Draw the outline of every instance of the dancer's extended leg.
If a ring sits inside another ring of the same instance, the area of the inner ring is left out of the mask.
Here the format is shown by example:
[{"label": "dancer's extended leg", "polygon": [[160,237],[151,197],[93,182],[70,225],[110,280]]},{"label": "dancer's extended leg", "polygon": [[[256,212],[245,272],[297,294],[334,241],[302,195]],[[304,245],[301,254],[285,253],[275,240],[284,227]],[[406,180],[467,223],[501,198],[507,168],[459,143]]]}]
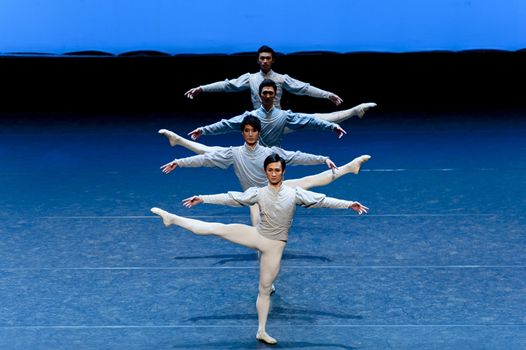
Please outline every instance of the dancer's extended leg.
[{"label": "dancer's extended leg", "polygon": [[165,136],[168,140],[171,146],[174,147],[177,145],[184,147],[197,154],[201,154],[213,152],[217,150],[221,149],[221,147],[215,146],[207,146],[203,144],[187,139],[173,132],[166,129],[159,129],[158,133]]},{"label": "dancer's extended leg", "polygon": [[309,189],[313,187],[323,186],[329,184],[344,175],[350,173],[354,174],[358,174],[363,163],[367,162],[371,157],[368,155],[363,155],[354,159],[350,162],[344,165],[339,167],[337,171],[334,174],[331,169],[318,174],[304,177],[299,179],[295,179],[285,180],[284,184],[290,187],[300,187],[304,189]]},{"label": "dancer's extended leg", "polygon": [[[363,103],[356,106],[352,108],[345,110],[328,113],[317,113],[313,114],[316,118],[325,120],[331,122],[336,123],[340,123],[354,116],[359,116],[357,117],[362,118],[367,110],[377,106],[377,104],[372,102],[367,103]],[[295,130],[290,129],[286,128],[284,133],[289,133]]]},{"label": "dancer's extended leg", "polygon": [[328,113],[318,113],[314,114],[315,117],[321,119],[336,123],[342,122],[354,116],[359,116],[357,117],[362,118],[367,110],[377,106],[377,104],[372,102],[367,103],[363,103],[356,106],[352,108],[345,110]]},{"label": "dancer's extended leg", "polygon": [[261,240],[265,238],[258,233],[255,227],[241,224],[227,224],[211,222],[207,222],[199,220],[187,218],[170,213],[159,208],[152,208],[151,212],[160,216],[162,219],[165,226],[177,225],[199,235],[215,235],[232,242],[254,249],[260,249]]}]

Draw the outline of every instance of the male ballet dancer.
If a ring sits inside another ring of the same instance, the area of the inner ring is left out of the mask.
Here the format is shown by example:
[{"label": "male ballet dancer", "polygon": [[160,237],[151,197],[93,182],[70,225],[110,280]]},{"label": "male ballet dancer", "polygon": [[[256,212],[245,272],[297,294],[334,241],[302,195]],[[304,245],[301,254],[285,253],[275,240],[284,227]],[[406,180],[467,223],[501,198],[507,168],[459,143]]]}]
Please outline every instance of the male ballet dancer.
[{"label": "male ballet dancer", "polygon": [[193,140],[197,140],[201,135],[210,135],[226,133],[239,130],[240,125],[245,116],[249,115],[253,115],[260,119],[262,126],[260,137],[261,144],[268,147],[281,145],[282,138],[284,134],[292,131],[301,129],[320,130],[331,130],[335,132],[340,139],[347,132],[335,123],[343,121],[355,115],[354,109],[326,114],[309,114],[295,113],[290,110],[286,111],[274,106],[274,102],[277,90],[276,83],[270,79],[266,79],[259,85],[259,93],[262,104],[258,109],[236,116],[227,120],[225,119],[207,126],[197,128],[188,134]]},{"label": "male ballet dancer", "polygon": [[342,200],[329,197],[322,194],[308,191],[298,187],[291,187],[283,180],[286,164],[284,160],[275,153],[266,158],[263,166],[268,180],[268,185],[262,188],[252,187],[244,192],[230,192],[222,194],[193,196],[184,200],[184,205],[189,208],[201,203],[218,204],[233,206],[247,206],[257,204],[260,208],[261,215],[259,223],[256,227],[240,224],[227,224],[208,222],[182,217],[154,207],[150,210],[161,217],[165,226],[177,225],[199,235],[215,235],[232,242],[249,248],[258,250],[261,254],[259,277],[259,290],[256,305],[258,316],[258,330],[255,338],[267,344],[276,344],[277,340],[270,336],[266,331],[266,326],[270,303],[271,286],[278,274],[282,256],[288,237],[288,233],[295,211],[296,205],[311,208],[323,207],[328,208],[345,209],[350,208],[359,214],[366,213],[370,209],[358,202]]},{"label": "male ballet dancer", "polygon": [[[317,98],[325,98],[330,100],[338,107],[343,101],[339,96],[331,92],[320,89],[309,84],[293,78],[286,74],[279,74],[272,70],[272,65],[275,61],[275,53],[273,49],[268,46],[264,45],[257,50],[257,61],[261,71],[254,73],[246,73],[235,79],[228,79],[209,84],[199,86],[186,91],[185,96],[191,99],[202,93],[217,92],[236,92],[250,89],[253,108],[258,109],[261,105],[261,101],[259,95],[259,86],[263,80],[268,79],[275,81],[277,86],[276,95],[274,102],[274,106],[281,108],[281,101],[283,89],[297,95],[305,95]],[[355,107],[354,112],[361,117],[366,110],[377,105],[374,103],[364,103]]]}]

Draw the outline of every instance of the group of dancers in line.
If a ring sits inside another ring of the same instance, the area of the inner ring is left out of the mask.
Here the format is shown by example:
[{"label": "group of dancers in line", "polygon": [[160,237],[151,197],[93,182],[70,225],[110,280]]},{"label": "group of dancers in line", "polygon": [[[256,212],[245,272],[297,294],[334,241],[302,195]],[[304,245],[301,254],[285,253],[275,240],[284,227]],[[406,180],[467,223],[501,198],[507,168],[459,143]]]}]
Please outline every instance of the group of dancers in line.
[{"label": "group of dancers in line", "polygon": [[[290,132],[307,129],[333,130],[340,139],[346,132],[338,123],[354,116],[362,117],[368,109],[375,107],[376,103],[364,103],[350,109],[328,113],[313,114],[295,113],[289,110],[282,110],[280,104],[283,89],[296,94],[328,99],[338,106],[344,101],[338,96],[272,70],[275,57],[273,49],[263,45],[257,52],[260,71],[256,73],[247,73],[236,79],[222,81],[190,89],[184,94],[191,99],[204,92],[232,92],[250,89],[254,110],[232,118],[197,128],[189,133],[191,140],[165,129],[158,131],[168,139],[170,146],[183,146],[198,155],[174,160],[161,166],[162,173],[168,174],[178,167],[214,167],[224,169],[232,166],[244,192],[232,192],[210,195],[197,195],[183,200],[183,205],[189,208],[202,203],[225,205],[237,207],[249,205],[252,226],[241,224],[228,224],[209,222],[183,217],[155,207],[150,211],[161,217],[165,226],[177,225],[199,235],[214,235],[235,243],[258,251],[259,261],[259,285],[256,305],[258,320],[256,339],[267,344],[276,344],[277,340],[269,335],[266,330],[271,294],[276,290],[273,283],[277,275],[297,204],[307,208],[319,208],[351,209],[360,214],[367,213],[369,208],[358,202],[333,198],[308,190],[314,187],[326,185],[347,174],[358,174],[363,163],[370,159],[369,155],[359,156],[343,166],[337,167],[328,156],[315,155],[298,151],[288,151],[280,148],[283,135]],[[239,131],[244,139],[244,144],[236,147],[207,146],[195,141],[202,135],[211,135]],[[284,180],[286,165],[311,165],[326,164],[329,170],[303,178]]]}]

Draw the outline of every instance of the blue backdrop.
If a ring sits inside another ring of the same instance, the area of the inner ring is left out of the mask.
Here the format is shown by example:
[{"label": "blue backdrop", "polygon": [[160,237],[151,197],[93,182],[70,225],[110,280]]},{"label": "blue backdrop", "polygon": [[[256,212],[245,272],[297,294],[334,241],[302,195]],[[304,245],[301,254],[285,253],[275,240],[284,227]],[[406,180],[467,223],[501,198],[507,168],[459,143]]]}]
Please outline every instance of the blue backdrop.
[{"label": "blue backdrop", "polygon": [[184,53],[230,53],[253,51],[265,43],[284,53],[319,50],[342,52],[368,51],[389,52],[403,52],[437,50],[493,49],[512,50],[526,48],[526,0],[291,0],[287,1],[213,0],[186,1],[172,0],[1,0],[0,5],[0,53],[30,52],[59,54],[76,51],[97,50],[115,54],[138,50],[156,50],[171,54]]}]

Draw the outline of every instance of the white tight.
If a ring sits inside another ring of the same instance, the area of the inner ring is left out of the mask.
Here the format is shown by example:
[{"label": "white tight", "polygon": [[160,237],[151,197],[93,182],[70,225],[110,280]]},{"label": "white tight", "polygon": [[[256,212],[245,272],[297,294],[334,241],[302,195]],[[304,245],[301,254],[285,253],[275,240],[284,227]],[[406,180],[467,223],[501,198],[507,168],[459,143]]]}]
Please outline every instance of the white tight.
[{"label": "white tight", "polygon": [[258,316],[258,331],[265,331],[269,311],[271,287],[279,272],[283,251],[287,242],[272,240],[267,238],[258,233],[255,227],[241,224],[227,224],[208,222],[178,216],[159,209],[154,209],[153,212],[161,216],[166,226],[175,225],[179,226],[199,235],[214,235],[234,243],[250,248],[258,250],[260,254],[259,290],[256,305]]},{"label": "white tight", "polygon": [[313,187],[323,186],[327,185],[331,183],[340,177],[348,173],[345,166],[341,167],[334,173],[330,170],[325,171],[314,175],[306,176],[298,179],[294,179],[286,180],[283,183],[288,186],[293,188],[298,187],[307,190]]},{"label": "white tight", "polygon": [[177,139],[177,144],[188,149],[189,150],[197,154],[211,153],[217,150],[222,149],[222,147],[214,146],[208,146],[188,139],[181,137]]}]

